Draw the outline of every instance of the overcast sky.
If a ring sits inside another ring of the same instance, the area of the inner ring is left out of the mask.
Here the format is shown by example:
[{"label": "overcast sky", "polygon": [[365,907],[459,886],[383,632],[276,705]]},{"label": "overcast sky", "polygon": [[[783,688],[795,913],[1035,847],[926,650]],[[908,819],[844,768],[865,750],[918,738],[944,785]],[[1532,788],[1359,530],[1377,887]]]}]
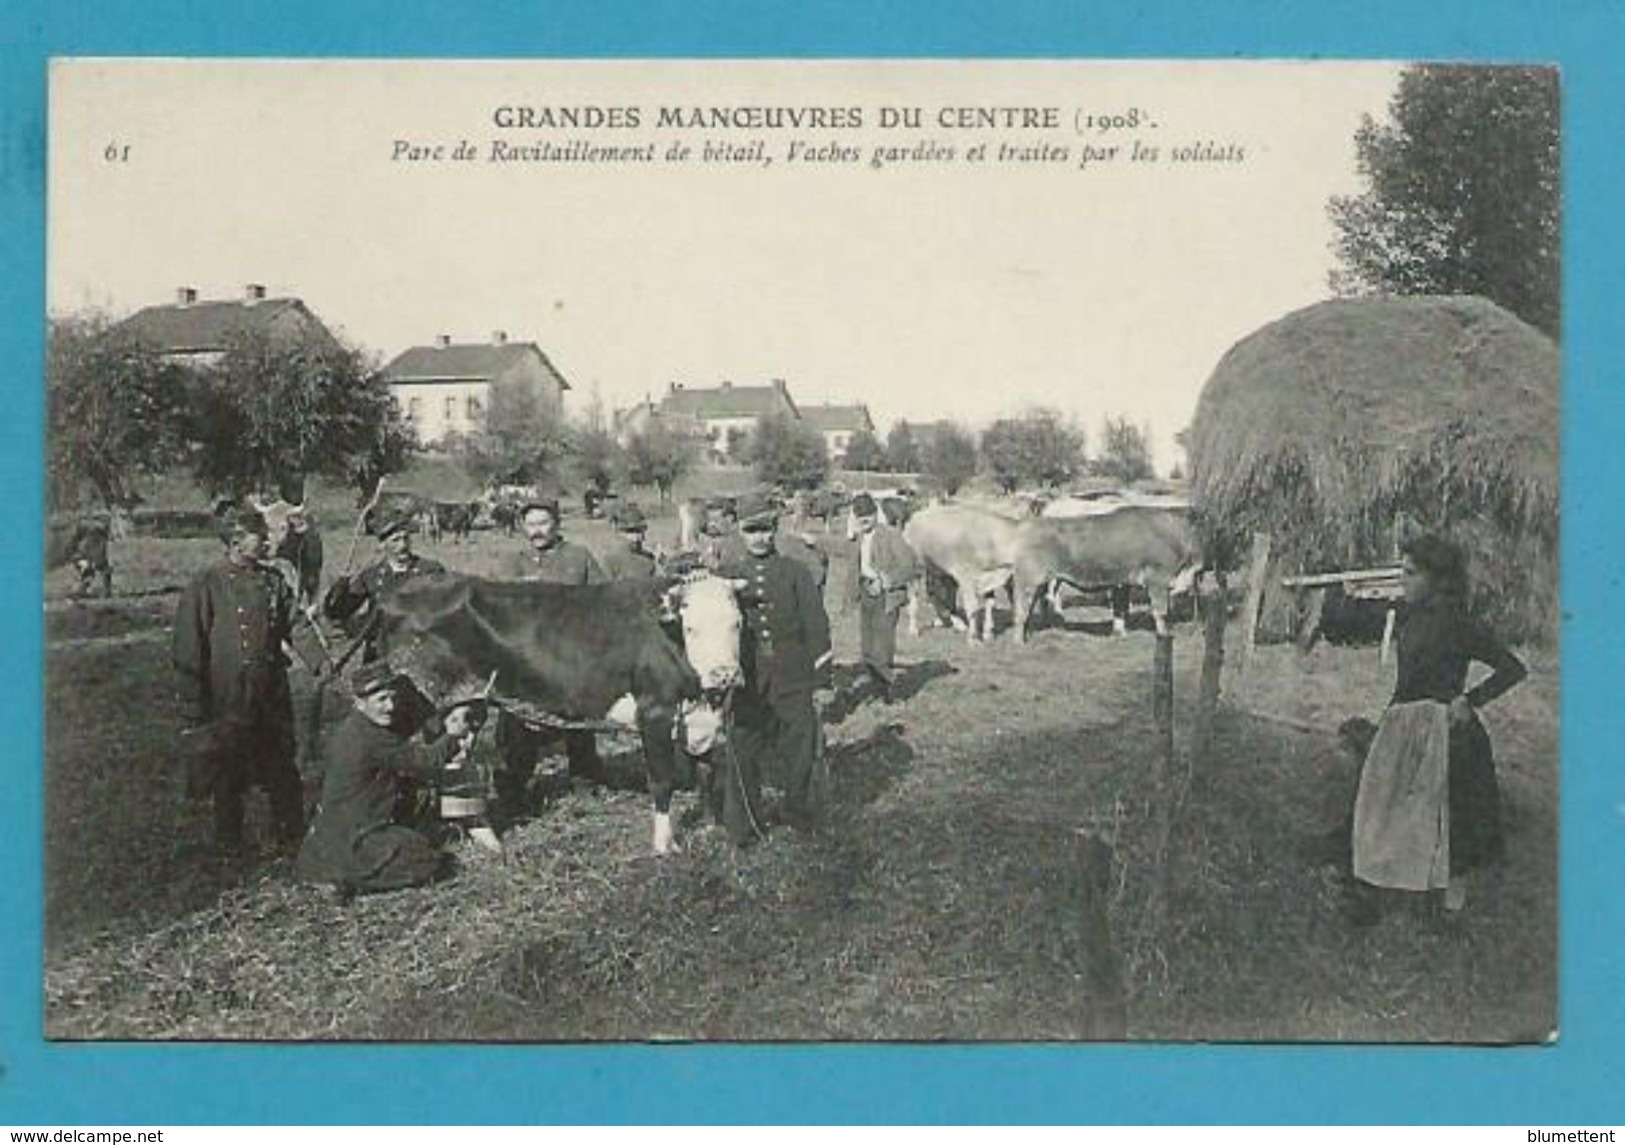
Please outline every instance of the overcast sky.
[{"label": "overcast sky", "polygon": [[[1327,197],[1358,190],[1352,139],[1363,112],[1382,117],[1398,68],[1371,64],[1283,63],[214,63],[73,61],[52,70],[48,303],[54,313],[94,306],[125,314],[191,284],[205,298],[238,296],[249,281],[301,299],[340,333],[383,359],[442,334],[478,342],[496,330],[539,343],[572,385],[575,410],[595,390],[614,408],[680,381],[693,385],[785,378],[798,401],[867,402],[883,433],[896,417],[980,422],[1040,405],[1074,415],[1094,439],[1109,412],[1148,425],[1163,468],[1208,376],[1226,348],[1258,326],[1325,297],[1331,260]],[[667,146],[676,140],[765,141],[772,165],[491,163],[491,142]],[[658,126],[659,108],[696,106],[857,108],[861,129],[678,129]],[[635,107],[638,128],[500,129],[498,107]],[[943,124],[986,107],[1054,108],[1057,127],[993,129]],[[954,162],[872,169],[874,146],[955,148]],[[473,163],[392,160],[398,142],[453,145],[465,138],[480,155]],[[859,163],[789,162],[790,142],[855,145]],[[1067,163],[998,163],[998,143],[1069,150]],[[1124,114],[1140,109],[1139,127],[1078,135],[1081,114]],[[881,107],[919,107],[922,127],[881,129]],[[1083,144],[1119,147],[1117,160],[1077,165]],[[1158,162],[1130,161],[1134,141],[1158,148]],[[1205,145],[1205,159],[1177,163],[1175,152]],[[975,143],[991,144],[988,162],[964,158]]]}]

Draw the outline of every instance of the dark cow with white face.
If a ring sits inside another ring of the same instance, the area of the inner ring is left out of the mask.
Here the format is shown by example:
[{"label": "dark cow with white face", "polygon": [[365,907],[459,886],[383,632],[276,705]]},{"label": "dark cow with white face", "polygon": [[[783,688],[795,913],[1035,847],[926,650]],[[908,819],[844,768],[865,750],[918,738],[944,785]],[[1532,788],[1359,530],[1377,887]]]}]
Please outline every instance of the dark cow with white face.
[{"label": "dark cow with white face", "polygon": [[670,805],[678,773],[673,730],[679,712],[703,702],[719,707],[742,681],[739,650],[741,620],[733,582],[712,576],[662,577],[586,586],[503,582],[446,574],[414,580],[386,600],[381,611],[379,647],[440,708],[482,692],[494,672],[493,695],[516,709],[572,721],[603,721],[631,699],[643,744],[654,814],[653,848],[659,855],[674,849]]}]

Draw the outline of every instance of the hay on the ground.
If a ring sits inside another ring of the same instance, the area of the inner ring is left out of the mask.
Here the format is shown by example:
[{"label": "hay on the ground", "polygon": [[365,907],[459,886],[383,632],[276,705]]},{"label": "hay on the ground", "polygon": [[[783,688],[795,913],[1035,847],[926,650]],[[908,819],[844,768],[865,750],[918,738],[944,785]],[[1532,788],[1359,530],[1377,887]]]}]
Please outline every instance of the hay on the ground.
[{"label": "hay on the ground", "polygon": [[1329,301],[1293,313],[1240,340],[1222,359],[1203,391],[1190,435],[1194,502],[1217,543],[1239,552],[1252,531],[1270,532],[1282,571],[1315,571],[1383,564],[1392,560],[1397,530],[1441,530],[1466,545],[1472,559],[1475,609],[1510,638],[1548,638],[1556,631],[1559,492],[1559,358],[1556,346],[1541,333],[1487,300],[1470,297],[1404,297]]}]

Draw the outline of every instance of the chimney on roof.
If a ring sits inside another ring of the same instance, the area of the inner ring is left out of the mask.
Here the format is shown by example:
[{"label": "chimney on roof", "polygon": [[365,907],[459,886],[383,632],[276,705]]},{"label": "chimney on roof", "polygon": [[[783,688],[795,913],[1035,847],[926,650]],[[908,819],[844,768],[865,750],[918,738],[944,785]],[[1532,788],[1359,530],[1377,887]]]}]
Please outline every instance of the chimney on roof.
[{"label": "chimney on roof", "polygon": [[729,390],[733,387],[731,381],[727,380],[722,380],[720,388],[723,390]]},{"label": "chimney on roof", "polygon": [[669,393],[675,393],[683,389],[682,383],[672,382],[669,385]]},{"label": "chimney on roof", "polygon": [[775,378],[772,382],[774,388],[782,392],[786,391],[786,384],[784,380],[780,378]]},{"label": "chimney on roof", "polygon": [[196,302],[197,296],[197,292],[195,288],[188,286],[181,286],[176,289],[176,305],[181,306],[187,306]]},{"label": "chimney on roof", "polygon": [[451,337],[447,334],[438,334],[435,339],[435,345],[439,348],[448,348],[451,344]]},{"label": "chimney on roof", "polygon": [[491,336],[491,342],[495,345],[503,345],[507,343],[508,339],[507,331],[502,330],[494,330]]},{"label": "chimney on roof", "polygon": [[266,298],[266,288],[263,284],[255,283],[246,284],[244,299],[246,303],[253,304],[262,301]]}]

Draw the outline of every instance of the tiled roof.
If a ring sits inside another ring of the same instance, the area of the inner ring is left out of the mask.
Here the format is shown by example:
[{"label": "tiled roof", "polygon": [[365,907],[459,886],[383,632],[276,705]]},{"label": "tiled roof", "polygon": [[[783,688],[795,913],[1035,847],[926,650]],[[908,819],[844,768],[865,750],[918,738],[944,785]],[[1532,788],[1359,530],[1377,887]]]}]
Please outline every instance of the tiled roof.
[{"label": "tiled roof", "polygon": [[854,432],[862,430],[874,432],[874,424],[866,405],[826,405],[806,405],[801,408],[803,419],[822,432]]},{"label": "tiled roof", "polygon": [[417,346],[402,352],[384,368],[384,378],[393,383],[488,380],[501,375],[530,355],[539,359],[545,375],[556,381],[562,391],[571,388],[534,342],[513,343],[489,343]]},{"label": "tiled roof", "polygon": [[297,298],[277,298],[251,302],[240,300],[210,301],[152,306],[140,310],[120,324],[120,328],[167,353],[191,353],[224,351],[234,336],[268,330],[278,319],[289,314],[301,314],[315,327],[326,333],[325,328]]},{"label": "tiled roof", "polygon": [[782,385],[771,384],[764,386],[746,386],[730,385],[705,389],[674,388],[661,399],[660,407],[663,412],[699,418],[755,418],[777,413],[799,416],[799,412]]}]

